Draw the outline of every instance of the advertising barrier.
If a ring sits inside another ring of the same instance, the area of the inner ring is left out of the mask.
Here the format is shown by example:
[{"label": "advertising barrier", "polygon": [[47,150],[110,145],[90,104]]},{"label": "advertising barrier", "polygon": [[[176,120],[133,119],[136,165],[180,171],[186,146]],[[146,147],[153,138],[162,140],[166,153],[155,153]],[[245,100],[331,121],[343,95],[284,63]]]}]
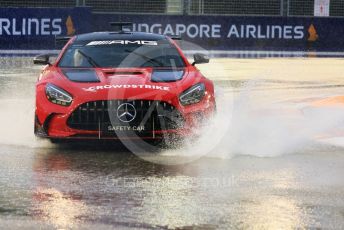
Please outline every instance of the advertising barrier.
[{"label": "advertising barrier", "polygon": [[262,50],[303,51],[335,51],[340,52],[344,51],[344,22],[344,18],[325,18],[281,17],[250,17],[228,16],[161,16],[157,15],[153,16],[141,15],[94,15],[92,23],[99,28],[106,30],[112,30],[106,22],[113,21],[130,21],[134,23],[134,30],[156,33],[162,33],[168,35],[176,35],[180,34],[184,40],[195,43],[207,49],[214,50]]},{"label": "advertising barrier", "polygon": [[106,30],[110,31],[114,29],[109,26],[109,22],[116,21],[129,21],[134,23],[133,30],[164,34],[172,36],[179,35],[185,40],[189,41],[209,50],[222,50],[231,51],[242,50],[250,51],[254,50],[267,51],[305,51],[344,52],[344,46],[344,18],[270,17],[210,16],[151,15],[123,14],[93,14],[90,8],[85,7],[75,8],[0,8],[0,50],[48,50],[61,48],[55,45],[55,36],[69,36],[82,33]]},{"label": "advertising barrier", "polygon": [[5,50],[17,50],[22,49],[26,50],[45,49],[55,49],[55,36],[59,36],[72,35],[80,33],[84,33],[93,30],[89,27],[91,16],[91,12],[89,8],[0,8],[0,49]]}]

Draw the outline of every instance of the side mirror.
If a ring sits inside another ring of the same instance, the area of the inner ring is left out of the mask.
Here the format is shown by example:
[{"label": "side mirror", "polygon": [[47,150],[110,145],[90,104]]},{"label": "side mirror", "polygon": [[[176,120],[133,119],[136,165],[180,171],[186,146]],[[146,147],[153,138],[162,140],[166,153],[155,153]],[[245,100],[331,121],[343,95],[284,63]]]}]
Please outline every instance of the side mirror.
[{"label": "side mirror", "polygon": [[42,55],[37,56],[33,59],[33,63],[37,65],[51,65],[50,60],[50,55],[48,54],[44,54]]},{"label": "side mirror", "polygon": [[209,63],[209,57],[207,55],[199,53],[195,53],[197,54],[194,54],[194,63],[193,61],[192,65],[198,64]]}]

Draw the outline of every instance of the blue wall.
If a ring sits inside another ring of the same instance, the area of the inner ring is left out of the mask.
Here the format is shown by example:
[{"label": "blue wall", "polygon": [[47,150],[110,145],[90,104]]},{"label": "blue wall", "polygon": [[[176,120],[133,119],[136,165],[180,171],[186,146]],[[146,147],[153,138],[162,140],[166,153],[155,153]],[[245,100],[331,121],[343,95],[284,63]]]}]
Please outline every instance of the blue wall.
[{"label": "blue wall", "polygon": [[58,8],[60,9],[52,8],[0,8],[0,49],[10,50],[13,49],[50,49],[55,47],[55,36],[63,36],[69,34],[69,35],[87,32],[93,30],[89,27],[92,17],[91,12],[89,8]]},{"label": "blue wall", "polygon": [[137,30],[173,35],[180,32],[185,40],[195,43],[207,49],[216,50],[275,50],[298,51],[344,51],[344,18],[309,18],[263,17],[207,16],[188,16],[138,15],[92,14],[90,8],[65,8],[61,9],[29,8],[0,8],[0,49],[55,49],[55,35],[70,35],[102,30],[112,30],[107,23],[111,21],[133,21]]},{"label": "blue wall", "polygon": [[330,51],[344,51],[344,19],[340,18],[300,18],[278,17],[244,17],[222,16],[148,16],[144,15],[140,16],[136,15],[94,15],[93,25],[98,26],[102,29],[112,29],[104,22],[121,20],[124,21],[131,21],[135,23],[136,27],[144,31],[148,30],[151,32],[162,32],[170,35],[178,30],[181,31],[187,30],[182,35],[183,39],[196,43],[207,49],[224,50],[280,50],[305,51],[309,50]]}]

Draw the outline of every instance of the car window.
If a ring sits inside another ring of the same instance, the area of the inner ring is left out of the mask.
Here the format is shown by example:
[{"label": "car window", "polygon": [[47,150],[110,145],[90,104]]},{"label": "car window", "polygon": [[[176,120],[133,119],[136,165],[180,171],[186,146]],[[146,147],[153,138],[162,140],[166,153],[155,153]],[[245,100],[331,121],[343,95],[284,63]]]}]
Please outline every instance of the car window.
[{"label": "car window", "polygon": [[123,44],[99,45],[89,45],[87,44],[81,45],[79,44],[70,46],[66,51],[59,63],[59,67],[108,67],[115,68],[119,67],[123,68],[138,67],[184,67],[185,64],[177,49],[172,44],[168,43],[153,45]]}]

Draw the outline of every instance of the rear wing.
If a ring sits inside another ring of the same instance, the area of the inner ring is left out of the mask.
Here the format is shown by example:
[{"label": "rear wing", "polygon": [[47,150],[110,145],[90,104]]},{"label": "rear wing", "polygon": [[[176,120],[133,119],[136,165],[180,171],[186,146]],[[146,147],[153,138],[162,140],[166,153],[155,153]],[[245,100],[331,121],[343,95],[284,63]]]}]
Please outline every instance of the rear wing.
[{"label": "rear wing", "polygon": [[133,23],[131,22],[111,22],[109,23],[111,27],[114,27],[114,30],[117,32],[121,32],[125,33],[127,31],[123,30],[126,28],[132,30],[133,26]]},{"label": "rear wing", "polygon": [[55,36],[55,48],[59,49],[60,48],[64,47],[72,37],[73,36]]},{"label": "rear wing", "polygon": [[182,37],[179,35],[174,35],[169,37],[173,40],[182,40]]}]

